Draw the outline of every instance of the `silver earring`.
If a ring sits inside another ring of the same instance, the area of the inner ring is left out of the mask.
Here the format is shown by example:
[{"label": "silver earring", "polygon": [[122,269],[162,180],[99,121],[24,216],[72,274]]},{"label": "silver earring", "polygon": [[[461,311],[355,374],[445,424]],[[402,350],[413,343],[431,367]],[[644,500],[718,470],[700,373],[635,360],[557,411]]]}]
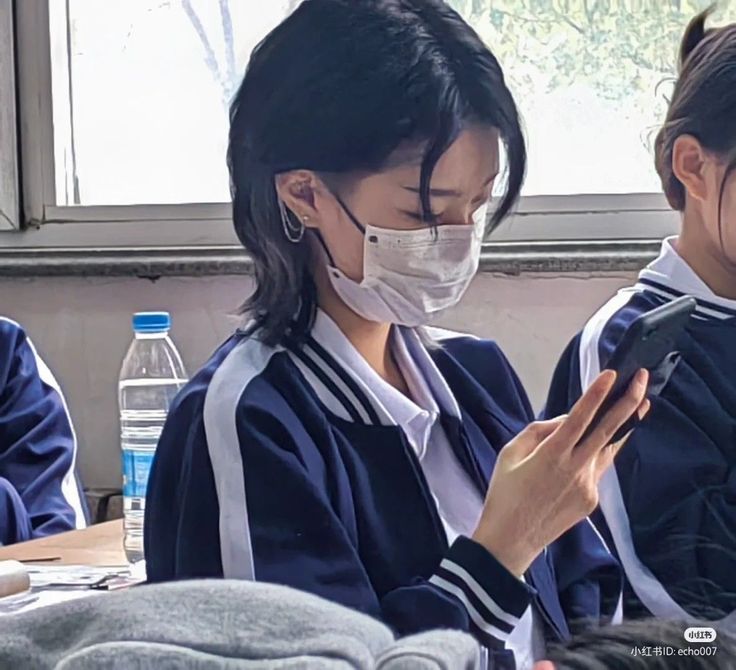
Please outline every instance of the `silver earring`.
[{"label": "silver earring", "polygon": [[293,243],[299,243],[304,236],[305,228],[304,222],[309,220],[309,216],[304,216],[303,221],[299,221],[299,225],[295,225],[290,215],[291,213],[286,207],[282,200],[279,197],[278,202],[284,232],[288,240]]}]

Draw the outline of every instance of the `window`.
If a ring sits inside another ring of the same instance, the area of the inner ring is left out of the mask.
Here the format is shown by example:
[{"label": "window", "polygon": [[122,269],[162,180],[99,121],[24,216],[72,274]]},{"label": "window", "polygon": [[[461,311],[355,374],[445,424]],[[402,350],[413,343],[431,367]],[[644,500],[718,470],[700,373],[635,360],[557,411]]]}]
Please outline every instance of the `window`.
[{"label": "window", "polygon": [[13,41],[13,24],[10,0],[0,0],[0,89],[3,93],[0,99],[0,230],[17,228],[19,220],[18,201],[18,180],[15,102],[14,97],[15,83]]},{"label": "window", "polygon": [[[118,224],[104,228],[104,244],[113,246],[141,236],[158,245],[233,244],[229,221],[228,180],[225,162],[228,101],[236,89],[252,48],[301,0],[16,0],[24,135],[22,142],[26,217],[35,223],[63,222],[81,225],[47,227],[36,238],[50,245],[73,240],[103,239],[99,223]],[[501,62],[525,119],[531,164],[519,213],[497,233],[495,240],[656,238],[674,230],[677,220],[665,205],[653,166],[651,145],[671,90],[678,44],[687,21],[711,0],[449,0],[487,41]],[[736,20],[734,3],[722,2],[716,21]],[[49,105],[32,105],[38,98]]]},{"label": "window", "polygon": [[225,202],[229,197],[226,158],[229,101],[235,92],[252,49],[297,3],[292,0],[247,1],[237,0],[67,0],[66,9],[52,16],[52,29],[56,34],[69,33],[66,48],[52,54],[52,79],[69,79],[60,99],[55,99],[55,127],[66,127],[66,144],[60,147],[64,160],[56,160],[57,205],[122,205]]}]

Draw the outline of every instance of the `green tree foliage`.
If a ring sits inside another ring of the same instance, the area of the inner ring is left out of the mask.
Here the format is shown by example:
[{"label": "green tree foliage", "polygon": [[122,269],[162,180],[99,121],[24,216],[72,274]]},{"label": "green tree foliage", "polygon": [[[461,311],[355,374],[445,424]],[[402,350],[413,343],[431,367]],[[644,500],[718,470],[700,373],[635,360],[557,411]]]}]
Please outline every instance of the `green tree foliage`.
[{"label": "green tree foliage", "polygon": [[[710,4],[710,0],[449,0],[450,4],[470,22],[489,45],[501,62],[513,87],[517,90],[527,87],[555,89],[583,81],[603,97],[618,99],[633,92],[629,89],[652,91],[660,83],[675,75],[677,50],[685,27],[691,18]],[[735,0],[721,2],[715,21],[736,20]]]}]

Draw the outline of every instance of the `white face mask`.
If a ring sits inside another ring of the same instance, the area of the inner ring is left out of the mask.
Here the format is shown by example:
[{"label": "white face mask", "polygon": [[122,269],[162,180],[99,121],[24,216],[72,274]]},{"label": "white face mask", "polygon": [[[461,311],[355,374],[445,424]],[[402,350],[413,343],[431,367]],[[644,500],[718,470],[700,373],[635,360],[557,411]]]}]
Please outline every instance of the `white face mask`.
[{"label": "white face mask", "polygon": [[[478,268],[488,208],[485,204],[473,214],[474,225],[449,225],[413,230],[396,230],[365,226],[363,280],[357,283],[330,263],[328,273],[332,286],[346,305],[367,320],[413,327],[428,324],[439,313],[457,304],[467,289]],[[364,228],[348,213],[359,228]]]}]

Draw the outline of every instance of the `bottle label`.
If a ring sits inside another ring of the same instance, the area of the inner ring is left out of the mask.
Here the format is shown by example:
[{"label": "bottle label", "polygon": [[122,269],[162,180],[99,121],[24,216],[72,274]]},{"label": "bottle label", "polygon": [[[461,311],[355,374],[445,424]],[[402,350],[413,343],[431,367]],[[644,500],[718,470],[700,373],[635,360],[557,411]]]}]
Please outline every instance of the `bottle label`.
[{"label": "bottle label", "polygon": [[123,464],[123,495],[126,497],[145,497],[150,470],[155,452],[151,451],[144,452],[132,450],[124,450],[122,454]]}]

